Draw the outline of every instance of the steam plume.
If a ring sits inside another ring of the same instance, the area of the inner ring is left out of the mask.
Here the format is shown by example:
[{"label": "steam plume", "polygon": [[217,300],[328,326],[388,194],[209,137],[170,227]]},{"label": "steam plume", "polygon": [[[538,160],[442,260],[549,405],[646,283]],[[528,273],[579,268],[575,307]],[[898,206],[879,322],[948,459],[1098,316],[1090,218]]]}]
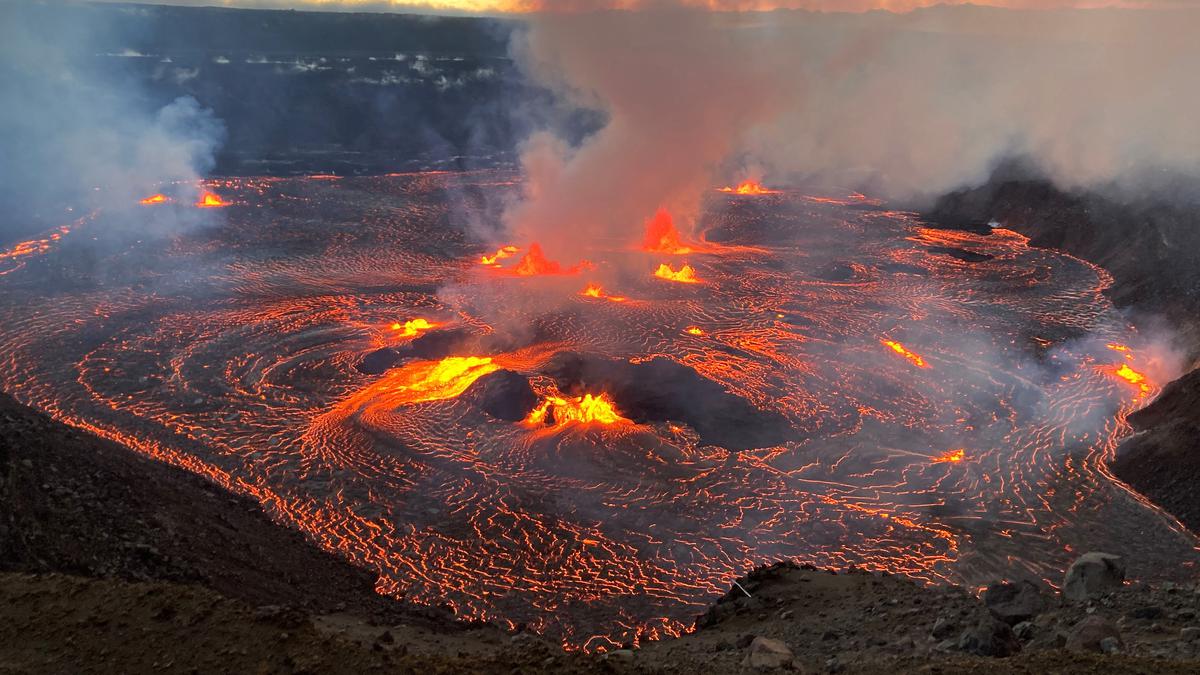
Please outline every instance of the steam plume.
[{"label": "steam plume", "polygon": [[574,148],[551,130],[534,136],[525,147],[524,163],[531,180],[530,197],[507,214],[517,237],[543,241],[552,256],[566,249],[583,250],[605,236],[635,241],[637,228],[660,206],[693,209],[707,187],[756,168],[785,183],[801,179],[869,189],[887,197],[913,199],[982,181],[997,162],[1012,156],[1029,157],[1063,187],[1087,186],[1142,177],[1161,170],[1194,174],[1200,167],[1200,140],[1192,117],[1200,101],[1191,70],[1200,60],[1200,44],[1192,38],[1200,17],[1196,10],[1070,10],[1037,12],[977,7],[941,7],[904,14],[714,13],[683,8],[537,16],[513,49],[524,69],[576,103],[601,109],[609,116],[607,126]]},{"label": "steam plume", "polygon": [[223,125],[191,98],[156,102],[128,75],[104,66],[94,53],[100,37],[114,34],[120,27],[109,23],[112,12],[60,12],[52,5],[15,3],[0,9],[0,101],[0,202],[12,209],[0,223],[0,240],[65,221],[68,207],[128,207],[163,183],[179,183],[185,194],[213,165],[215,151],[224,134]]}]

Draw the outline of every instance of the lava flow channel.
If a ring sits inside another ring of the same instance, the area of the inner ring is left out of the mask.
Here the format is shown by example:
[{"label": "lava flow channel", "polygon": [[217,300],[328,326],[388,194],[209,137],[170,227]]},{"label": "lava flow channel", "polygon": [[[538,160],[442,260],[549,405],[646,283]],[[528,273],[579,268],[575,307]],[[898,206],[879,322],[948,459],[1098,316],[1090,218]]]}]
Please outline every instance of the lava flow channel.
[{"label": "lava flow channel", "polygon": [[[723,244],[702,254],[701,283],[687,288],[650,275],[666,252],[612,251],[595,268],[639,271],[580,298],[589,279],[555,278],[552,261],[505,247],[482,255],[467,233],[445,224],[485,219],[471,204],[446,204],[446,196],[487,190],[504,200],[521,188],[510,172],[472,172],[361,177],[229,179],[219,188],[234,204],[215,225],[172,240],[116,243],[94,262],[105,274],[59,283],[79,271],[48,235],[3,254],[16,261],[0,279],[0,383],[22,401],[251,495],[320,544],[379,575],[378,590],[417,602],[448,605],[462,617],[528,625],[574,648],[596,650],[680,632],[742,572],[783,557],[835,568],[852,564],[927,580],[977,585],[1015,572],[1056,580],[1076,550],[1126,552],[1140,578],[1168,577],[1194,554],[1195,539],[1111,480],[1103,465],[1127,430],[1123,416],[1154,390],[1141,357],[1143,346],[1104,297],[1104,271],[1000,229],[989,235],[928,232],[906,214],[854,208],[860,197],[808,199],[785,191],[756,206],[715,194],[703,221]],[[470,392],[474,384],[515,373],[537,394],[514,422],[494,418]],[[638,367],[625,390],[566,381],[556,356],[566,351],[604,360],[603,377]],[[395,351],[396,363],[380,375],[355,367],[381,347]],[[929,251],[933,244],[987,254],[987,264],[974,264]],[[102,215],[70,227],[83,240],[106,232]],[[1049,374],[1039,355],[1047,344],[1065,353]],[[508,273],[527,256],[533,278]],[[652,394],[663,414],[632,404]],[[637,301],[604,302],[612,291]],[[694,244],[667,236],[667,249]]]}]

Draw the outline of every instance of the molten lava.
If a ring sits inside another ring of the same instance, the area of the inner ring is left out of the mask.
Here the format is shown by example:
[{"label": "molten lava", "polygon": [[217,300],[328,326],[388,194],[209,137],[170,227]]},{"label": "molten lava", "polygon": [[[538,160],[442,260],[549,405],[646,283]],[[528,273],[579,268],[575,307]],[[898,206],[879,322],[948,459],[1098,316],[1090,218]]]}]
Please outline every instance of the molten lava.
[{"label": "molten lava", "polygon": [[665,209],[659,209],[655,216],[646,222],[646,232],[642,247],[646,251],[673,254],[686,254],[695,251],[694,247],[682,241],[673,221],[671,214]]},{"label": "molten lava", "polygon": [[159,193],[140,200],[140,205],[152,205],[165,203],[171,200],[166,195]]},{"label": "molten lava", "polygon": [[456,398],[479,378],[501,368],[489,357],[459,357],[455,356],[436,361],[415,362],[388,372],[387,376],[352,399],[351,404],[360,404],[359,398],[377,405],[390,406]]},{"label": "molten lava", "polygon": [[663,279],[683,283],[698,283],[699,279],[695,275],[695,269],[686,263],[677,271],[664,262],[654,272],[654,276]]},{"label": "molten lava", "polygon": [[928,366],[922,357],[912,352],[900,343],[890,340],[881,340],[881,343],[889,348],[896,353],[902,356],[918,367],[923,368],[927,368]]},{"label": "molten lava", "polygon": [[725,187],[719,188],[719,191],[727,193],[748,196],[772,194],[776,194],[780,191],[767,189],[756,181],[752,180],[747,180],[734,187]]},{"label": "molten lava", "polygon": [[219,195],[209,191],[204,191],[194,206],[201,208],[215,208],[228,206],[228,203],[223,200]]},{"label": "molten lava", "polygon": [[577,274],[587,263],[582,263],[565,269],[560,263],[547,259],[539,244],[533,243],[526,254],[512,269],[513,273],[522,276],[553,275],[564,275]]},{"label": "molten lava", "polygon": [[390,325],[391,330],[399,332],[400,337],[413,337],[424,331],[436,328],[437,324],[430,322],[423,318],[417,318],[401,323],[397,322]]},{"label": "molten lava", "polygon": [[963,461],[966,457],[964,449],[953,449],[955,450],[950,450],[936,457],[931,461],[934,463],[958,463]]},{"label": "molten lava", "polygon": [[606,294],[601,286],[594,284],[589,284],[584,290],[580,292],[581,296],[600,299],[606,299],[613,302],[623,302],[627,299],[622,296],[615,296]]},{"label": "molten lava", "polygon": [[702,336],[705,334],[703,330],[696,326],[690,326],[685,329],[685,332],[691,335],[698,336]]},{"label": "molten lava", "polygon": [[548,417],[552,414],[555,426],[561,426],[572,423],[598,423],[608,425],[631,421],[619,414],[611,401],[604,393],[594,396],[590,393],[578,398],[568,399],[557,396],[548,396],[538,407],[531,411],[525,421],[528,425],[541,425],[547,422]]},{"label": "molten lava", "polygon": [[517,246],[504,246],[496,251],[492,256],[481,256],[480,260],[480,264],[488,266],[499,266],[498,261],[508,258],[520,250]]},{"label": "molten lava", "polygon": [[1138,387],[1142,393],[1148,393],[1151,387],[1145,375],[1133,369],[1127,364],[1123,364],[1118,368],[1113,371],[1116,376]]}]

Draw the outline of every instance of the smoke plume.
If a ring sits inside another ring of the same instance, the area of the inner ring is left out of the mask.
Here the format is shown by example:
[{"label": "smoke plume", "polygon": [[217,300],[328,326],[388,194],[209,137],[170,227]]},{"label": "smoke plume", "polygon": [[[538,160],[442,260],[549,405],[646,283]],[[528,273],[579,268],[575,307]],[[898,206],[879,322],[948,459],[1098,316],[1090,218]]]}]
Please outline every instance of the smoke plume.
[{"label": "smoke plume", "polygon": [[108,43],[123,28],[111,19],[119,12],[67,12],[43,3],[15,3],[0,9],[0,139],[0,201],[9,211],[0,223],[0,241],[70,220],[83,210],[99,207],[125,209],[165,185],[175,184],[181,198],[194,196],[198,181],[213,165],[214,152],[225,134],[222,123],[190,97],[158,101],[130,74],[100,63],[94,56],[99,44]]},{"label": "smoke plume", "polygon": [[508,223],[518,239],[542,241],[549,254],[568,257],[610,238],[635,242],[640,225],[662,205],[693,215],[707,188],[759,172],[782,185],[803,181],[859,189],[892,199],[917,200],[984,181],[995,164],[1009,157],[1027,157],[1062,187],[1085,187],[1139,179],[1164,171],[1189,174],[1200,169],[1200,139],[1194,120],[1200,93],[1191,81],[1200,50],[1194,34],[1200,15],[1196,10],[1077,10],[1031,11],[974,7],[940,7],[907,13],[825,14],[791,11],[740,14],[703,11],[655,2],[656,10],[539,14],[514,42],[513,52],[526,72],[573,103],[603,111],[608,124],[577,146],[552,129],[534,135],[525,146],[523,160],[530,182],[528,198],[508,212]]}]

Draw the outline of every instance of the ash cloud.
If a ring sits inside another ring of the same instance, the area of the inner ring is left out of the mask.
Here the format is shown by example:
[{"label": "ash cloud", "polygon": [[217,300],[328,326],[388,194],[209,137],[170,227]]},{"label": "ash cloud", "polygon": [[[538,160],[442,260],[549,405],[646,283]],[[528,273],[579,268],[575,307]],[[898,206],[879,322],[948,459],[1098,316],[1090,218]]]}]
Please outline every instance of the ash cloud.
[{"label": "ash cloud", "polygon": [[570,144],[551,128],[528,139],[523,156],[530,183],[528,199],[507,212],[508,225],[519,239],[542,241],[550,255],[570,256],[611,238],[635,242],[642,223],[661,205],[693,215],[706,189],[756,172],[779,184],[815,183],[857,189],[919,205],[948,190],[980,183],[1005,158],[1025,157],[1063,188],[1152,184],[1160,173],[1200,175],[1200,138],[1193,119],[1200,95],[1192,80],[1200,49],[1193,36],[1200,12],[1191,9],[1026,11],[976,7],[940,7],[906,13],[826,14],[792,11],[739,14],[698,11],[673,3],[654,3],[655,9],[638,12],[559,13],[532,17],[528,30],[514,41],[513,52],[526,72],[577,105],[604,111],[608,124],[579,144]]},{"label": "ash cloud", "polygon": [[106,45],[124,38],[120,12],[82,12],[73,7],[39,3],[11,3],[0,9],[0,174],[0,200],[8,211],[0,222],[0,242],[9,240],[69,221],[96,207],[127,212],[138,200],[158,191],[171,191],[187,202],[197,193],[199,179],[214,166],[214,153],[224,137],[224,125],[192,97],[161,100],[145,89],[130,72],[94,56]]}]

